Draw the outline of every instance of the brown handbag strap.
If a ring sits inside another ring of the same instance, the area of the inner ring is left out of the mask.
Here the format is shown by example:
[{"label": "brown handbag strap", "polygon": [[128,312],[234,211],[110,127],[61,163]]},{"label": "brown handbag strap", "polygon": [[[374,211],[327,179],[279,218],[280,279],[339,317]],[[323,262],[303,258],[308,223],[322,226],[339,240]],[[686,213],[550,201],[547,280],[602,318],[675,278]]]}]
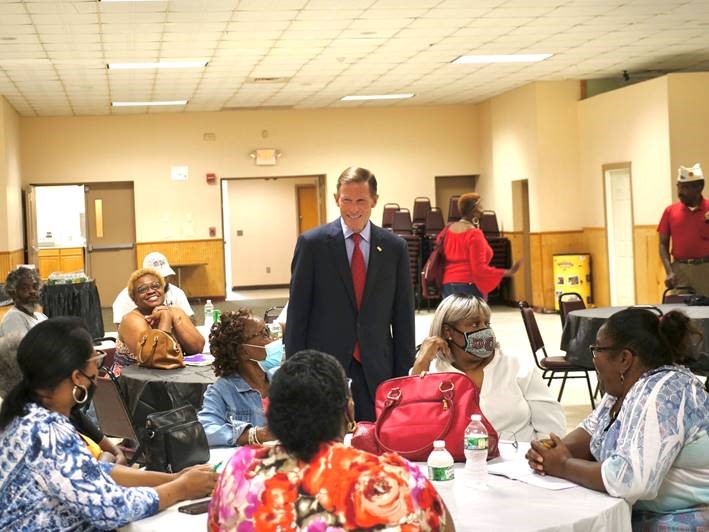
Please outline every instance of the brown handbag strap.
[{"label": "brown handbag strap", "polygon": [[[387,446],[381,441],[380,434],[383,425],[386,419],[401,401],[402,394],[401,393],[395,398],[387,398],[381,416],[378,417],[375,426],[374,436],[378,446],[388,452],[394,452],[405,455],[419,453],[429,448],[432,448],[432,442],[416,449],[409,450],[393,449]],[[450,430],[455,418],[455,403],[453,399],[454,384],[448,390],[441,390],[441,402],[446,401],[449,403],[449,408],[445,410],[449,414],[444,427],[439,434],[433,441],[444,439]]]},{"label": "brown handbag strap", "polygon": [[[151,364],[154,357],[159,339],[158,334],[151,334],[156,330],[152,329],[142,336],[140,342],[140,348],[137,356],[139,364],[146,365]],[[152,337],[152,345],[146,346],[150,337]],[[149,351],[146,358],[146,351]]]}]

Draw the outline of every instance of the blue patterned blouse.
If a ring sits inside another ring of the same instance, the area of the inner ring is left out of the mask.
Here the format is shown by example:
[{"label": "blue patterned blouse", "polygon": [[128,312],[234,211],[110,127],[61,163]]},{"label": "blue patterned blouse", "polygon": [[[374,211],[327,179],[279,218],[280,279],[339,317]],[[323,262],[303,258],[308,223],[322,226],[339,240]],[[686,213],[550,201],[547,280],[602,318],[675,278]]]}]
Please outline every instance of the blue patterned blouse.
[{"label": "blue patterned blouse", "polygon": [[709,504],[709,397],[702,384],[689,370],[681,366],[668,365],[646,372],[630,389],[615,420],[611,418],[610,411],[617,398],[606,394],[594,412],[580,424],[591,436],[590,452],[602,465],[603,482],[610,495],[623,498],[634,505],[634,510],[649,510],[655,512],[668,513],[700,508]]},{"label": "blue patterned blouse", "polygon": [[66,417],[31,402],[27,407],[25,415],[15,418],[0,435],[0,530],[21,530],[25,531],[54,530],[88,531],[117,528],[131,522],[157,513],[160,504],[157,492],[151,488],[128,488],[120,486],[109,476],[114,464],[100,463],[93,458],[83,441]]}]

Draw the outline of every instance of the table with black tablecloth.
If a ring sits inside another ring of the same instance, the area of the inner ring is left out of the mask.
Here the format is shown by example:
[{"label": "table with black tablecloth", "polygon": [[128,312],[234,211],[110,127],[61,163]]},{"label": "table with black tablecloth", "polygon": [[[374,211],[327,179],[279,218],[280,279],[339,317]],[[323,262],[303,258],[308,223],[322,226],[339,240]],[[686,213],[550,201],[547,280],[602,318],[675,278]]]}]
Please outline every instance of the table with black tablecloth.
[{"label": "table with black tablecloth", "polygon": [[216,380],[212,366],[188,366],[184,368],[169,370],[145,368],[137,365],[122,368],[119,380],[120,386],[126,400],[129,412],[136,427],[141,428],[145,426],[146,416],[154,412],[170,410],[188,404],[192,405],[197,412],[201,408],[204,394],[208,386]]},{"label": "table with black tablecloth", "polygon": [[42,288],[41,302],[43,309],[43,313],[49,317],[68,316],[76,316],[85,320],[93,338],[99,338],[104,336],[104,328],[99,295],[95,282],[91,280],[86,282],[66,284],[47,284]]},{"label": "table with black tablecloth", "polygon": [[[601,307],[574,311],[568,313],[561,339],[561,349],[566,352],[566,356],[569,362],[593,369],[593,361],[589,346],[596,343],[596,334],[605,321],[613,314],[628,307]],[[692,371],[701,375],[709,375],[709,307],[693,306],[682,304],[664,304],[656,306],[664,313],[674,310],[680,310],[688,315],[697,329],[703,334],[703,341],[698,347],[695,360],[687,364]]]}]

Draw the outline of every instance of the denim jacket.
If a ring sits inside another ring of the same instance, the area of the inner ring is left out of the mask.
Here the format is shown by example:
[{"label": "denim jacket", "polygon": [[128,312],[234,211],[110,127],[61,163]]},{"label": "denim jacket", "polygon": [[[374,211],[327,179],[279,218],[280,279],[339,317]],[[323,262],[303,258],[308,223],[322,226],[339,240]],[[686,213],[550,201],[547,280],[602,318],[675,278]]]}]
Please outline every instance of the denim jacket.
[{"label": "denim jacket", "polygon": [[[198,414],[198,419],[204,428],[210,447],[221,446],[237,446],[237,441],[244,430],[251,426],[263,426],[267,424],[261,396],[259,392],[251,388],[249,384],[238,374],[220,377],[212,384],[206,390],[202,407]],[[266,377],[270,381],[273,372],[268,372]]]}]

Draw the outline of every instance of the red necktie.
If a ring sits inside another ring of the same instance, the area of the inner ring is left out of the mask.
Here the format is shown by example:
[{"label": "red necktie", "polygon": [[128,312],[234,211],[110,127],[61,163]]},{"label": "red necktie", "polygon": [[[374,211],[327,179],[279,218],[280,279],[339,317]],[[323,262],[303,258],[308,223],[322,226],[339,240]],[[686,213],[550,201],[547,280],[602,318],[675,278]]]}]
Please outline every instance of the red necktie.
[{"label": "red necktie", "polygon": [[[354,246],[351,262],[351,271],[357,310],[360,310],[364,290],[366,279],[366,269],[364,261],[364,257],[359,245],[362,237],[359,233],[353,233],[352,238]],[[360,348],[358,340],[354,346],[353,357],[361,363]]]}]

